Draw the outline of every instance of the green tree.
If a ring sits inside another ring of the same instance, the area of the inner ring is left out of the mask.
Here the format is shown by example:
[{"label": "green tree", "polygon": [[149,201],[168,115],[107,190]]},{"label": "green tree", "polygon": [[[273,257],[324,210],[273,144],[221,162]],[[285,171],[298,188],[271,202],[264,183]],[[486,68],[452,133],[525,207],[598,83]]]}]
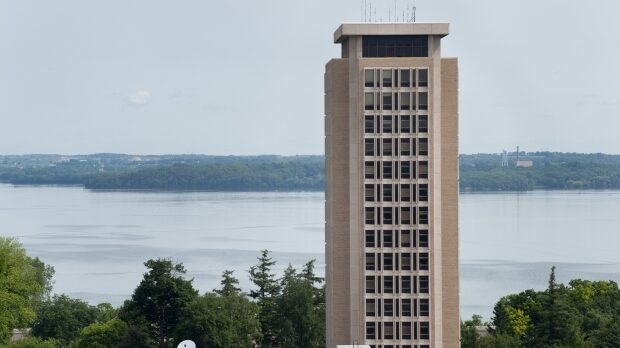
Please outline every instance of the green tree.
[{"label": "green tree", "polygon": [[50,299],[43,302],[37,309],[37,318],[32,327],[32,334],[37,337],[44,338],[56,338],[64,344],[67,344],[75,339],[79,333],[81,329],[95,322],[99,313],[97,308],[89,305],[84,301],[76,299],[72,299],[63,294],[54,296]]},{"label": "green tree", "polygon": [[189,303],[196,298],[197,293],[192,284],[193,280],[183,279],[186,271],[181,263],[174,264],[170,259],[149,260],[144,263],[148,270],[144,275],[143,279],[135,290],[130,300],[126,301],[118,316],[137,327],[150,327],[149,334],[157,343],[160,348],[164,348],[170,340],[170,335],[174,330],[182,315]]},{"label": "green tree", "polygon": [[525,346],[522,342],[518,337],[509,335],[504,333],[498,333],[490,336],[480,337],[477,343],[476,348],[524,348]]},{"label": "green tree", "polygon": [[222,278],[222,288],[195,299],[188,308],[175,335],[179,341],[191,338],[198,346],[224,348],[234,347],[239,348],[247,348],[254,347],[259,340],[261,335],[258,305],[246,297],[234,284],[238,284],[238,280],[232,276],[232,272],[224,271]]},{"label": "green tree", "polygon": [[320,292],[314,284],[322,281],[315,276],[313,270],[314,260],[305,265],[300,275],[290,264],[281,280],[281,294],[277,301],[279,320],[281,324],[278,334],[279,346],[283,348],[295,347],[300,348],[308,348],[323,347],[325,340],[325,319],[324,304],[320,302],[323,296],[317,296]]},{"label": "green tree", "polygon": [[261,342],[263,347],[277,347],[277,342],[276,333],[278,328],[277,307],[276,300],[279,295],[280,287],[272,268],[276,263],[269,255],[269,250],[262,250],[257,264],[251,267],[249,271],[251,282],[257,287],[250,291],[250,295],[256,302],[260,309],[259,317],[262,334],[262,338]]},{"label": "green tree", "polygon": [[240,293],[241,289],[237,287],[239,283],[238,279],[234,278],[234,271],[229,270],[225,270],[223,273],[221,283],[222,286],[221,289],[215,289],[214,292],[218,294],[223,296],[227,296]]},{"label": "green tree", "polygon": [[10,332],[13,328],[22,328],[30,326],[35,318],[34,303],[40,300],[45,293],[48,283],[47,276],[51,277],[53,269],[49,268],[38,259],[32,259],[27,256],[25,250],[19,242],[13,238],[0,237],[0,343],[5,342],[9,338]]},{"label": "green tree", "polygon": [[51,339],[44,340],[40,338],[34,337],[27,337],[20,340],[10,342],[2,347],[9,348],[60,348],[61,344],[57,340]]},{"label": "green tree", "polygon": [[477,326],[482,326],[482,316],[474,314],[471,320],[461,321],[461,348],[477,348],[478,340],[481,338],[476,329]]},{"label": "green tree", "polygon": [[120,319],[113,319],[106,322],[94,323],[82,329],[74,345],[77,348],[117,348],[124,339],[128,332],[128,325]]}]

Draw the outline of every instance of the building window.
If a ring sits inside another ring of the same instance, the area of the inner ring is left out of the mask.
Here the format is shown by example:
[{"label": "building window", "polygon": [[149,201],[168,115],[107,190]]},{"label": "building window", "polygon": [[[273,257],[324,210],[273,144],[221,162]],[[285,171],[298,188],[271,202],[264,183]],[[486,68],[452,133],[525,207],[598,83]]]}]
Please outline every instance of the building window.
[{"label": "building window", "polygon": [[384,184],[383,187],[383,202],[392,202],[393,197],[392,186],[391,184]]},{"label": "building window", "polygon": [[428,35],[366,35],[362,37],[362,57],[366,58],[387,57],[428,57]]},{"label": "building window", "polygon": [[429,293],[429,277],[427,276],[420,276],[419,279],[419,287],[420,293],[426,294]]},{"label": "building window", "polygon": [[391,207],[384,207],[383,210],[383,224],[388,225],[394,224],[393,223],[393,212]]},{"label": "building window", "polygon": [[411,208],[409,207],[401,207],[400,210],[400,223],[403,225],[407,225],[411,224]]},{"label": "building window", "polygon": [[374,202],[375,200],[375,188],[373,184],[366,184],[365,187],[365,201],[368,202]]},{"label": "building window", "polygon": [[393,131],[393,125],[392,116],[390,115],[386,116],[383,116],[383,133],[392,133]]},{"label": "building window", "polygon": [[375,306],[375,299],[366,299],[366,316],[374,317],[376,315]]},{"label": "building window", "polygon": [[384,322],[384,329],[383,338],[386,339],[394,339],[394,323],[392,322]]},{"label": "building window", "polygon": [[375,129],[374,120],[374,116],[370,115],[366,116],[365,117],[365,133],[370,134],[374,133],[374,127]]},{"label": "building window", "polygon": [[374,248],[375,246],[375,231],[373,230],[366,230],[365,233],[365,244],[367,248]]},{"label": "building window", "polygon": [[365,70],[365,87],[373,87],[375,86],[374,79],[374,70],[370,69],[366,69],[368,70]]},{"label": "building window", "polygon": [[428,201],[428,185],[426,184],[421,184],[420,183],[419,188],[418,200],[422,202]]},{"label": "building window", "polygon": [[402,293],[408,294],[411,293],[411,276],[402,276]]},{"label": "building window", "polygon": [[427,156],[428,154],[428,139],[426,138],[422,138],[418,139],[418,155],[421,156]]},{"label": "building window", "polygon": [[421,248],[428,248],[429,246],[429,239],[428,230],[419,230],[419,234],[418,239],[420,249]]},{"label": "building window", "polygon": [[412,247],[411,238],[411,231],[409,230],[402,230],[401,233],[401,247],[406,248]]},{"label": "building window", "polygon": [[418,118],[418,129],[420,133],[427,133],[428,131],[428,116],[426,115],[419,115]]},{"label": "building window", "polygon": [[410,70],[408,69],[404,70],[400,70],[400,86],[403,87],[410,87]]},{"label": "building window", "polygon": [[418,165],[419,169],[419,173],[418,177],[422,179],[424,179],[428,178],[428,162],[426,161],[420,161]]},{"label": "building window", "polygon": [[412,310],[411,299],[402,299],[401,308],[401,316],[405,317],[409,317],[412,315],[411,308]]},{"label": "building window", "polygon": [[418,72],[418,87],[428,87],[428,70],[426,69],[419,69]]},{"label": "building window", "polygon": [[383,139],[383,148],[382,150],[383,156],[391,156],[393,155],[392,140],[393,139]]},{"label": "building window", "polygon": [[389,92],[387,92],[382,94],[383,106],[382,110],[392,110],[392,94]]},{"label": "building window", "polygon": [[375,254],[373,253],[366,253],[365,256],[366,261],[365,262],[365,269],[370,271],[374,271],[376,269],[375,264]]},{"label": "building window", "polygon": [[418,254],[419,260],[419,270],[429,270],[429,254],[427,253],[420,253]]},{"label": "building window", "polygon": [[393,316],[394,314],[394,303],[393,299],[384,299],[383,314],[383,316]]},{"label": "building window", "polygon": [[374,276],[366,276],[366,293],[375,293],[375,280]]},{"label": "building window", "polygon": [[393,231],[389,230],[385,230],[387,231],[383,231],[383,241],[382,246],[385,248],[389,248],[393,247]]},{"label": "building window", "polygon": [[369,140],[368,138],[363,140],[365,140],[365,156],[374,156],[374,148],[375,146],[374,139],[370,138]]},{"label": "building window", "polygon": [[[409,253],[402,253],[401,256],[401,270],[411,270],[411,254]],[[403,293],[404,291],[404,284],[403,286]],[[404,279],[403,277],[403,281],[404,283]]]},{"label": "building window", "polygon": [[411,106],[410,97],[410,93],[408,92],[401,92],[400,95],[400,100],[401,110],[410,110]]},{"label": "building window", "polygon": [[419,300],[420,306],[420,311],[419,309],[420,316],[429,316],[429,299],[421,299]]},{"label": "building window", "polygon": [[430,337],[430,329],[429,322],[420,322],[420,339],[423,340],[428,340]]},{"label": "building window", "polygon": [[403,133],[410,133],[410,120],[409,116],[405,115],[400,117],[400,132]]},{"label": "building window", "polygon": [[383,256],[383,270],[393,270],[394,266],[393,268],[394,261],[393,263],[393,254],[391,253],[384,253]]},{"label": "building window", "polygon": [[[413,338],[412,337],[412,332],[411,323],[409,322],[403,322],[402,325],[402,334],[401,338],[404,340]],[[403,346],[402,346],[403,348],[405,347]]]},{"label": "building window", "polygon": [[410,167],[411,165],[409,161],[402,161],[400,162],[401,166],[401,173],[400,177],[403,179],[407,179],[411,178],[410,173]]},{"label": "building window", "polygon": [[407,202],[411,201],[410,194],[411,196],[411,193],[410,184],[401,184],[400,187],[400,201],[403,202]]},{"label": "building window", "polygon": [[365,210],[365,223],[368,224],[375,224],[375,208],[373,207],[366,207]]},{"label": "building window", "polygon": [[374,161],[366,161],[365,164],[365,178],[368,179],[373,179],[375,176],[375,165]]},{"label": "building window", "polygon": [[390,69],[385,69],[383,70],[382,71],[382,79],[383,83],[382,86],[385,87],[392,87],[392,70]]},{"label": "building window", "polygon": [[365,110],[374,110],[374,107],[375,103],[374,98],[375,94],[372,92],[368,92],[366,93],[365,94]]},{"label": "building window", "polygon": [[386,276],[384,277],[383,278],[383,287],[384,293],[393,293],[393,280],[392,276]]},{"label": "building window", "polygon": [[407,138],[402,138],[404,139],[400,139],[400,155],[403,156],[410,156],[411,154],[411,140]]},{"label": "building window", "polygon": [[428,211],[428,207],[419,207],[418,212],[419,210],[419,218],[418,223],[424,225],[424,224],[428,224],[429,220]]},{"label": "building window", "polygon": [[392,162],[390,161],[383,161],[383,178],[386,179],[392,179]]},{"label": "building window", "polygon": [[366,339],[376,339],[376,323],[374,322],[366,322]]},{"label": "building window", "polygon": [[418,109],[421,110],[428,110],[428,93],[426,92],[419,92],[418,95]]}]

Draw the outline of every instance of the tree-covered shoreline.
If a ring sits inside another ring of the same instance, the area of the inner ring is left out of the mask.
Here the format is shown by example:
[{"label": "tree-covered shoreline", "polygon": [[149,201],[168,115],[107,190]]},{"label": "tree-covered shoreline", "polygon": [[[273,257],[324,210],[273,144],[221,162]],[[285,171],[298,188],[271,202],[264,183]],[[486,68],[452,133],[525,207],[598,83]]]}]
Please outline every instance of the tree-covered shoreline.
[{"label": "tree-covered shoreline", "polygon": [[[19,185],[72,185],[94,190],[195,191],[244,192],[257,191],[323,191],[325,183],[325,161],[323,156],[231,156],[177,155],[139,156],[116,154],[95,154],[78,156],[44,155],[0,156],[0,183]],[[509,153],[505,158],[500,154],[471,154],[459,156],[460,180],[460,192],[495,192],[545,190],[583,190],[620,189],[620,155],[541,152],[525,153]],[[516,167],[516,159],[532,161],[533,167]],[[501,166],[505,159],[508,166]]]}]

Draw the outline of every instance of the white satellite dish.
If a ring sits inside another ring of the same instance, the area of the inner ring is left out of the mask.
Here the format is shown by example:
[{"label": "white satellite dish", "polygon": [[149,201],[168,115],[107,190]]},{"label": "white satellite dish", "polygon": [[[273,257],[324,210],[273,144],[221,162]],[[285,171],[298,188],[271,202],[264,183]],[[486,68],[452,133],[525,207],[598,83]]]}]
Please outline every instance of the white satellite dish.
[{"label": "white satellite dish", "polygon": [[196,344],[192,341],[190,340],[185,340],[178,344],[177,348],[196,348]]}]

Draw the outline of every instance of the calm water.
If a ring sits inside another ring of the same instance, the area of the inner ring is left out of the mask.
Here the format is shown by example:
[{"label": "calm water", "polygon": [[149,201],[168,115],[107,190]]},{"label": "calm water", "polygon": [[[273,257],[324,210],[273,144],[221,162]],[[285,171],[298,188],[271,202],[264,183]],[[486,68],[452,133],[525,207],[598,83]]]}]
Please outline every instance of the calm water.
[{"label": "calm water", "polygon": [[[19,237],[31,255],[38,256],[56,268],[55,291],[97,303],[105,301],[120,305],[138,283],[144,270],[142,262],[150,258],[169,257],[184,263],[201,292],[218,286],[220,273],[225,269],[234,269],[247,290],[247,270],[262,248],[272,250],[280,270],[290,263],[298,266],[311,259],[317,259],[320,273],[324,265],[324,197],[322,193],[163,193],[141,192],[96,192],[70,187],[16,187],[0,184],[0,235]],[[620,280],[620,191],[549,192],[539,191],[528,193],[465,194],[461,196],[461,301],[463,318],[476,312],[490,318],[493,304],[500,296],[527,288],[545,288],[550,266],[556,264],[559,281],[577,278]]]}]

